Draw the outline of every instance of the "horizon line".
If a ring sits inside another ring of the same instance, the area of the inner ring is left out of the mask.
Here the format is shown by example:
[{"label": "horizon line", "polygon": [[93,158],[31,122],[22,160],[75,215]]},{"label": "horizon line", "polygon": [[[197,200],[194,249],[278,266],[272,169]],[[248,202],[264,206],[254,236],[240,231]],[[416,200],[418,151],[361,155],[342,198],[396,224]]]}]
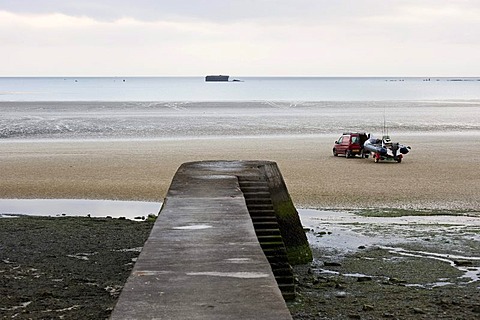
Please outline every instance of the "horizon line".
[{"label": "horizon line", "polygon": [[[243,77],[254,78],[258,77],[267,78],[426,78],[424,79],[433,78],[480,78],[480,76],[464,75],[354,75],[343,76],[335,75],[235,75],[229,77]],[[0,75],[0,78],[159,78],[163,77],[168,78],[183,78],[204,77],[211,74],[206,74],[204,75]]]}]

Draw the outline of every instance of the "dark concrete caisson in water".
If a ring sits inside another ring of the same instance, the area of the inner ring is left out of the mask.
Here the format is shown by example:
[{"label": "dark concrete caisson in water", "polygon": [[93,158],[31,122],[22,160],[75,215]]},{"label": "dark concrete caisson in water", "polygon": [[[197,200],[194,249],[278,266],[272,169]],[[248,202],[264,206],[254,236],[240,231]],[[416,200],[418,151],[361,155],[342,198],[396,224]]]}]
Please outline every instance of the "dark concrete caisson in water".
[{"label": "dark concrete caisson in water", "polygon": [[205,81],[221,81],[225,82],[229,81],[229,76],[227,75],[208,75],[205,77]]}]

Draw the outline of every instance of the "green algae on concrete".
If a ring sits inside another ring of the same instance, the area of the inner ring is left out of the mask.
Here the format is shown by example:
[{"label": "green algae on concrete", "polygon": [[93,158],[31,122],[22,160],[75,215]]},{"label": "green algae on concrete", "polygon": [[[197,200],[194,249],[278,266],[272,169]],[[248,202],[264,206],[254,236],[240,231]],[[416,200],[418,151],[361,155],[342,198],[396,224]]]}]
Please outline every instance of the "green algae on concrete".
[{"label": "green algae on concrete", "polygon": [[277,216],[277,219],[285,246],[287,251],[288,259],[290,264],[295,265],[309,263],[312,259],[312,253],[310,248],[304,231],[298,216],[298,212],[291,201],[277,202],[273,201],[273,205]]},{"label": "green algae on concrete", "polygon": [[274,162],[267,162],[262,167],[268,182],[270,193],[280,230],[287,252],[289,263],[293,265],[304,264],[309,263],[312,259],[312,253],[310,248],[297,211],[289,194],[286,186],[277,164]]}]

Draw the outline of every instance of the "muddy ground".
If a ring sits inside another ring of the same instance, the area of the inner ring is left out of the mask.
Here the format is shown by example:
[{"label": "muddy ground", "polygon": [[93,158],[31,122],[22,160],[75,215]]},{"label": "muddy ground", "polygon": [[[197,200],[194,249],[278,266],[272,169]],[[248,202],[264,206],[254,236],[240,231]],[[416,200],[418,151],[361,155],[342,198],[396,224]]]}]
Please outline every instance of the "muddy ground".
[{"label": "muddy ground", "polygon": [[[480,319],[480,283],[478,279],[480,271],[479,229],[476,225],[458,228],[449,224],[429,225],[428,231],[420,225],[405,231],[401,237],[383,237],[388,231],[373,223],[362,225],[348,221],[327,223],[315,220],[307,233],[316,257],[311,264],[295,267],[297,283],[297,299],[288,304],[294,319]],[[153,222],[98,218],[65,217],[59,218],[22,217],[0,219],[0,316],[4,319],[107,319],[153,224]],[[358,240],[353,248],[346,243],[340,248],[327,244],[332,240],[337,243],[350,237]],[[394,228],[388,227],[390,231],[398,235]],[[382,233],[381,239],[374,236]]]},{"label": "muddy ground", "polygon": [[[297,289],[297,299],[288,305],[295,319],[480,319],[480,218],[478,213],[463,214],[458,212],[449,215],[427,212],[401,212],[396,210],[388,212],[378,212],[372,216],[338,212],[317,214],[311,219],[302,219],[309,227],[307,234],[315,259],[310,265],[295,267],[298,284]],[[409,216],[409,214],[425,214],[418,216]]]},{"label": "muddy ground", "polygon": [[102,319],[108,318],[115,304],[121,289],[130,273],[135,259],[138,255],[152,228],[154,222],[98,218],[65,217],[60,218],[30,217],[0,218],[0,314],[3,319]]},{"label": "muddy ground", "polygon": [[[371,248],[335,261],[318,259],[310,266],[299,266],[295,268],[298,284],[296,301],[288,304],[294,319],[473,319],[480,319],[480,296],[479,283],[459,284],[431,287],[440,279],[451,277],[460,277],[462,273],[453,271],[451,267],[440,261],[429,261],[399,257],[385,249]],[[317,257],[323,253],[317,251]],[[423,285],[429,282],[433,285]]]}]

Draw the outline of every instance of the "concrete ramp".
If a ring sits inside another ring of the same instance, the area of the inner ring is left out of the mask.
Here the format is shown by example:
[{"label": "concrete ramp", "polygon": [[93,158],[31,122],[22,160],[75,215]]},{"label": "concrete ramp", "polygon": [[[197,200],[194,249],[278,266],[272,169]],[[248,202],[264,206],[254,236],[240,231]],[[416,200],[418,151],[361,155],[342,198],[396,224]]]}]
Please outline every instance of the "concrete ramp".
[{"label": "concrete ramp", "polygon": [[[210,161],[189,163],[181,166],[174,178],[159,216],[112,313],[111,319],[291,319],[280,289],[284,275],[273,275],[272,262],[288,270],[289,264],[285,265],[286,251],[276,248],[271,252],[272,242],[270,233],[275,234],[271,219],[262,218],[268,227],[262,236],[269,239],[267,245],[261,245],[239,181],[239,175],[245,181],[258,181],[258,167],[272,162]],[[287,277],[286,285],[293,288],[293,278]],[[243,182],[247,189],[252,184]],[[281,236],[276,236],[284,247]],[[259,205],[266,206],[261,200]]]}]

